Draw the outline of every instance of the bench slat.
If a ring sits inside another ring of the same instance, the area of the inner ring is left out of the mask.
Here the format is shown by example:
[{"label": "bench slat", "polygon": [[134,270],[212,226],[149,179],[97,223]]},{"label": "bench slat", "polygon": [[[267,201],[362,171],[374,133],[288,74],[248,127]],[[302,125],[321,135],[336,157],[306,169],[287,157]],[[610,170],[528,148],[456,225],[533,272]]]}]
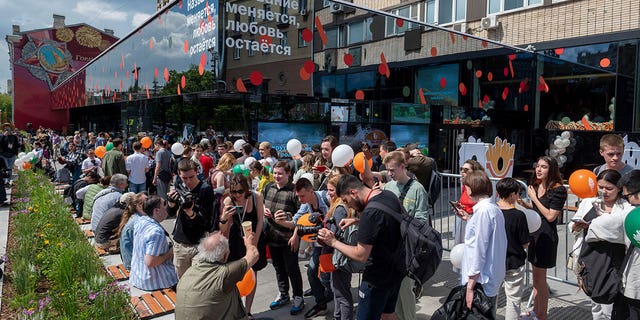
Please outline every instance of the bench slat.
[{"label": "bench slat", "polygon": [[141,295],[142,300],[147,304],[147,305],[155,317],[155,315],[158,315],[164,313],[164,311],[160,305],[154,300],[152,295],[148,293]]},{"label": "bench slat", "polygon": [[174,304],[175,304],[177,300],[176,297],[176,292],[174,290],[170,289],[164,289],[163,291],[170,299],[173,303]]},{"label": "bench slat", "polygon": [[131,300],[132,305],[133,305],[136,312],[140,318],[141,319],[146,319],[152,316],[153,315],[139,298],[140,297],[132,297]]},{"label": "bench slat", "polygon": [[169,312],[174,310],[175,308],[174,306],[169,300],[162,292],[162,291],[157,290],[159,291],[154,291],[153,290],[152,295],[158,302],[163,308],[165,311]]}]

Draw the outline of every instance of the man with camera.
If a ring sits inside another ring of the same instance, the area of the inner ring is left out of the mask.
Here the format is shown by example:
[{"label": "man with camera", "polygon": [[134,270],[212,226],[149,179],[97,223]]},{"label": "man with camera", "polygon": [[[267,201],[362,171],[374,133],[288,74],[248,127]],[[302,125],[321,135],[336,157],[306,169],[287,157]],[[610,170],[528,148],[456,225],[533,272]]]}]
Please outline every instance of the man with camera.
[{"label": "man with camera", "polygon": [[294,302],[290,312],[293,316],[300,313],[304,308],[302,279],[298,263],[297,248],[290,249],[288,243],[295,226],[292,220],[292,213],[297,211],[299,207],[299,202],[294,192],[294,186],[289,181],[290,167],[287,161],[278,161],[273,168],[273,176],[275,181],[266,185],[263,190],[265,202],[264,219],[265,226],[264,234],[268,245],[276,275],[280,294],[270,305],[271,310],[277,309],[290,302],[289,289],[289,279],[293,290]]},{"label": "man with camera", "polygon": [[191,266],[193,257],[197,254],[197,247],[201,238],[205,236],[207,232],[212,230],[214,217],[220,216],[214,215],[214,211],[219,209],[219,204],[211,187],[207,184],[199,179],[197,175],[197,165],[190,159],[186,158],[178,161],[178,174],[181,181],[176,185],[174,190],[167,194],[169,205],[168,211],[171,216],[176,216],[175,226],[173,231],[174,247],[174,263],[178,277],[181,277],[187,269]]},{"label": "man with camera", "polygon": [[[300,237],[307,235],[312,235],[317,236],[317,232],[324,226],[324,218],[329,209],[328,200],[325,199],[326,193],[314,191],[311,181],[305,178],[300,178],[295,185],[295,192],[301,205],[300,210],[294,215],[293,221],[296,226],[293,235],[289,241],[289,245],[296,253],[299,245]],[[305,314],[305,318],[310,318],[323,315],[327,312],[327,302],[331,301],[333,297],[331,291],[330,278],[328,273],[323,273],[319,275],[319,259],[322,252],[322,245],[317,242],[313,244],[313,249],[307,270],[308,279],[316,305]],[[308,221],[314,225],[311,226],[302,226],[297,224],[299,219],[307,212],[309,215]]]},{"label": "man with camera", "polygon": [[[82,163],[81,169],[83,174],[85,175],[89,173],[90,172],[94,172],[100,174],[101,172],[101,160],[95,156],[95,150],[93,149],[88,149],[86,153],[87,157]],[[100,173],[99,171],[98,169],[100,169]]]}]

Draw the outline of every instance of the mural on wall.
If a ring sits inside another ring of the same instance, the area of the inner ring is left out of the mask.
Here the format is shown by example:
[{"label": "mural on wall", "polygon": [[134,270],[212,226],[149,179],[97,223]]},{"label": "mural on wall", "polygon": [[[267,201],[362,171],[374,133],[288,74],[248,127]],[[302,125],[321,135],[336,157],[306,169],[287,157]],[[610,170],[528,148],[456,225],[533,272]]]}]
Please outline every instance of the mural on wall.
[{"label": "mural on wall", "polygon": [[468,142],[463,142],[460,147],[459,152],[459,165],[462,166],[466,160],[471,159],[478,161],[483,167],[487,169],[487,173],[490,177],[499,178],[512,177],[514,162],[515,145],[508,143],[506,139],[503,140],[498,137],[495,138],[494,144],[485,143],[480,140],[473,137],[469,137]]},{"label": "mural on wall", "polygon": [[50,39],[40,39],[27,35],[27,42],[22,49],[21,56],[15,63],[19,66],[25,67],[33,77],[45,82],[50,90],[70,76],[74,71],[71,65],[72,56],[67,47],[66,42],[57,42]]}]

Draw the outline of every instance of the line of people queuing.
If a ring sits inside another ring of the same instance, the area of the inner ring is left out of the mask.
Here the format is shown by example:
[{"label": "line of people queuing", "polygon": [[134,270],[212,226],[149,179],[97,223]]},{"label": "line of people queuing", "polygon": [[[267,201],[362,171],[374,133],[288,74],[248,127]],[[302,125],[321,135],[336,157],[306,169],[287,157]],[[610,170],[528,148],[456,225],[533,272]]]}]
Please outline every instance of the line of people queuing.
[{"label": "line of people queuing", "polygon": [[[180,157],[174,158],[166,141],[156,138],[153,156],[156,166],[140,165],[150,176],[150,185],[137,182],[128,159],[144,152],[137,141],[133,143],[134,154],[124,159],[120,140],[113,139],[114,148],[106,153],[98,169],[85,171],[86,186],[77,190],[76,196],[84,201],[83,212],[90,213],[97,242],[106,248],[119,247],[125,266],[131,270],[131,284],[146,291],[177,286],[176,318],[197,319],[220,315],[219,319],[252,318],[251,310],[256,288],[242,302],[234,285],[251,267],[256,273],[267,266],[267,247],[276,276],[279,293],[269,307],[275,310],[291,303],[290,314],[295,315],[305,310],[304,296],[312,296],[315,303],[303,316],[310,318],[327,313],[331,301],[335,319],[372,319],[383,318],[415,319],[416,303],[412,280],[397,269],[391,253],[401,250],[400,224],[382,210],[368,207],[369,202],[381,201],[399,211],[402,205],[411,216],[429,221],[433,213],[423,181],[434,167],[413,145],[397,150],[392,142],[381,145],[380,160],[359,175],[350,168],[331,168],[331,152],[338,144],[336,137],[328,136],[309,153],[288,161],[279,160],[268,142],[259,143],[257,156],[250,144],[243,145],[237,158],[230,151],[233,147],[223,143],[216,144],[214,157],[209,143],[187,146]],[[528,199],[522,199],[520,184],[511,178],[503,179],[494,187],[478,162],[468,159],[461,168],[462,195],[454,210],[458,218],[455,235],[456,241],[464,244],[464,259],[460,268],[461,284],[466,286],[466,305],[472,309],[475,284],[480,284],[495,317],[497,294],[504,282],[507,319],[518,319],[524,284],[524,266],[527,260],[533,265],[533,311],[539,319],[546,319],[549,295],[545,271],[555,266],[558,245],[557,224],[567,198],[557,162],[553,157],[539,157],[526,192]],[[605,135],[601,141],[600,152],[606,163],[598,169],[598,188],[604,192],[604,205],[590,224],[573,223],[568,226],[588,242],[605,241],[630,246],[620,221],[640,200],[639,172],[621,162],[622,144],[619,136]],[[627,265],[623,266],[623,295],[611,306],[593,304],[594,319],[626,319],[638,316],[637,263],[640,251],[633,249]],[[308,212],[321,212],[324,227],[317,232],[317,242],[311,245],[307,276],[311,292],[303,292],[302,277],[298,262],[301,252],[298,220]],[[356,314],[351,290],[351,273],[343,270],[321,273],[320,256],[336,249],[352,260],[365,263]],[[517,204],[536,211],[541,219],[541,228],[530,235],[523,212],[515,208]],[[339,230],[358,224],[357,244],[344,244],[336,236]],[[170,238],[159,223],[171,215],[177,218]],[[234,172],[233,167],[254,156],[262,159],[249,163],[249,173]],[[251,220],[253,232],[244,235],[241,224]],[[582,214],[592,201],[585,199],[576,215]],[[155,189],[150,196],[146,191],[151,184]],[[117,206],[119,213],[108,213]]]}]

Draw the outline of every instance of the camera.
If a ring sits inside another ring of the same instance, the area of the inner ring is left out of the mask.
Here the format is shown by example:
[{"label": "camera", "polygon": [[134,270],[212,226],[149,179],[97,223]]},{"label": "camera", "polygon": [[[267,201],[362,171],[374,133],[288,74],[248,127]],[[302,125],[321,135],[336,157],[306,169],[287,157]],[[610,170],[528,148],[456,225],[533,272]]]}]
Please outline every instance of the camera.
[{"label": "camera", "polygon": [[184,184],[178,184],[175,188],[176,194],[177,192],[177,197],[167,199],[170,201],[178,204],[182,208],[188,208],[193,207],[194,212],[199,210],[199,206],[197,203],[198,197],[191,192]]},{"label": "camera", "polygon": [[[307,226],[297,225],[297,235],[301,237],[307,235],[313,234],[317,234],[319,230],[325,226],[325,223],[323,223],[324,215],[320,213],[316,212],[310,213],[308,218],[309,222],[313,224],[312,226]],[[335,223],[335,218],[331,217],[326,222],[326,224]]]}]

